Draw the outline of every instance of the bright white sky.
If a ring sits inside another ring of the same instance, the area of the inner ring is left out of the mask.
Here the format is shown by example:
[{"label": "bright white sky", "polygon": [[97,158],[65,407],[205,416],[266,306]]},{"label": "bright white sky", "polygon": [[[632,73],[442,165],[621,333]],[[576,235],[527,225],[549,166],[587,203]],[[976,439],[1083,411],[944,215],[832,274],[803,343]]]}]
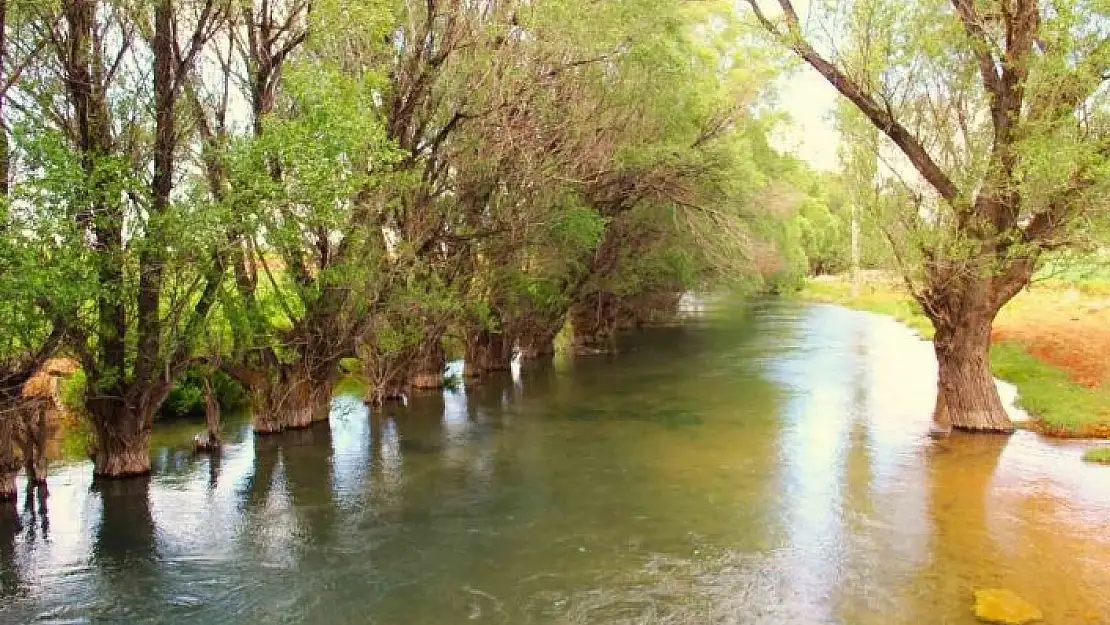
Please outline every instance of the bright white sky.
[{"label": "bright white sky", "polygon": [[[789,125],[785,124],[773,138],[774,147],[794,154],[819,169],[832,170],[838,167],[839,136],[836,131],[832,116],[838,94],[818,73],[807,65],[801,64],[795,72],[783,78],[779,90],[780,104],[791,119]],[[761,0],[760,5],[768,16],[774,19],[780,14],[777,3],[769,0]],[[793,4],[804,22],[807,18],[811,0],[794,0]],[[750,10],[740,3],[740,10]]]},{"label": "bright white sky", "polygon": [[835,128],[832,115],[838,94],[818,73],[807,66],[782,79],[783,85],[780,91],[781,106],[791,118],[789,124],[785,124],[773,139],[777,148],[794,154],[819,169],[832,170],[838,167],[839,136]]}]

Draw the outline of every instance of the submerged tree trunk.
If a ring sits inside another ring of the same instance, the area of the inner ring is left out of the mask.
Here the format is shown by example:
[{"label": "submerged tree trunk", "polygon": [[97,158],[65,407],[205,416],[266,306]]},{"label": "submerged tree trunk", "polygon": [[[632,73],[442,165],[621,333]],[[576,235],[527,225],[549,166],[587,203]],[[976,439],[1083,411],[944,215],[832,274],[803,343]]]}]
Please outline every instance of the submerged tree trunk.
[{"label": "submerged tree trunk", "polygon": [[218,450],[222,444],[221,437],[221,410],[215,390],[209,377],[204,378],[204,400],[206,427],[206,433],[194,437],[194,452],[213,452]]},{"label": "submerged tree trunk", "polygon": [[935,328],[934,346],[938,367],[937,398],[933,417],[935,433],[945,433],[953,429],[980,432],[1012,433],[1014,427],[1001,401],[990,366],[991,328],[998,311],[1028,283],[1036,258],[1015,260],[1006,270],[984,278],[965,271],[953,271],[934,266],[929,275],[930,288],[918,297]]},{"label": "submerged tree trunk", "polygon": [[616,334],[619,318],[619,303],[613,294],[602,292],[597,292],[586,296],[572,306],[570,312],[574,335],[574,349],[577,354],[586,355],[612,353],[616,351]]},{"label": "submerged tree trunk", "polygon": [[206,377],[204,381],[204,397],[206,424],[206,432],[210,444],[219,445],[221,441],[221,410],[215,390],[210,379]]},{"label": "submerged tree trunk", "polygon": [[934,426],[937,432],[946,432],[952,429],[1008,433],[1015,430],[1001,401],[990,367],[990,334],[993,315],[970,315],[957,324],[937,323],[934,345],[938,366],[938,382],[936,406],[934,410]]},{"label": "submerged tree trunk", "polygon": [[362,359],[364,372],[368,383],[367,393],[364,399],[365,403],[375,406],[380,406],[389,401],[401,401],[407,396],[409,376],[407,365],[387,356],[374,355],[372,362],[365,354]]},{"label": "submerged tree trunk", "polygon": [[18,498],[17,481],[18,471],[13,471],[5,468],[0,470],[0,502],[7,502],[14,501]]},{"label": "submerged tree trunk", "polygon": [[472,378],[478,378],[490,372],[510,370],[513,356],[513,343],[511,337],[501,332],[496,332],[486,329],[482,329],[473,333],[468,338],[464,360],[465,366],[465,376]]},{"label": "submerged tree trunk", "polygon": [[103,396],[88,400],[88,408],[91,415],[96,439],[92,455],[95,476],[110,478],[121,478],[145,475],[150,472],[149,442],[154,410],[162,402],[133,402],[121,397]]},{"label": "submerged tree trunk", "polygon": [[331,376],[313,376],[306,368],[294,365],[279,365],[276,373],[256,371],[247,373],[237,372],[235,376],[248,386],[252,401],[252,426],[255,434],[269,434],[281,432],[285,430],[306,428],[317,422],[328,420],[334,381]]},{"label": "submerged tree trunk", "polygon": [[517,333],[517,340],[520,357],[523,361],[549,359],[555,354],[555,340],[565,322],[565,314],[550,318],[530,319],[523,323]]},{"label": "submerged tree trunk", "polygon": [[42,398],[36,398],[26,402],[25,406],[21,409],[22,415],[20,433],[21,449],[28,482],[36,486],[45,486],[47,482],[48,461],[46,455],[46,450],[48,435],[48,420],[51,409],[48,405],[48,399]]},{"label": "submerged tree trunk", "polygon": [[439,333],[435,333],[422,344],[414,361],[410,382],[411,388],[428,390],[443,388],[446,366],[446,355],[441,342]]},{"label": "submerged tree trunk", "polygon": [[16,478],[20,469],[20,464],[17,452],[17,442],[19,423],[21,417],[18,407],[18,400],[0,390],[0,501],[11,501],[17,498]]},{"label": "submerged tree trunk", "polygon": [[679,306],[683,293],[679,291],[659,290],[635,295],[623,301],[623,313],[620,319],[623,327],[629,327],[640,328],[648,325],[669,324],[675,321],[679,313]]}]

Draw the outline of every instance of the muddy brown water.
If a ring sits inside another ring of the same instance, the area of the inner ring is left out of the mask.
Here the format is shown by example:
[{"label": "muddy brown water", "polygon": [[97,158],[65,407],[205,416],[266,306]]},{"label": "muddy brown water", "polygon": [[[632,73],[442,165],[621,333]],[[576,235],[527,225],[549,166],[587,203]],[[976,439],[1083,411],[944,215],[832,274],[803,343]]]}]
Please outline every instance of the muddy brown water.
[{"label": "muddy brown water", "polygon": [[593,624],[708,623],[888,625],[968,624],[974,588],[1007,587],[1042,608],[1050,625],[1110,623],[1110,469],[1080,463],[1082,444],[1044,441],[1032,433],[935,441],[927,437],[934,371],[929,346],[889,319],[830,306],[766,301],[752,305],[713,304],[680,327],[651,329],[625,338],[620,356],[565,360],[458,390],[418,396],[408,405],[370,414],[355,397],[336,397],[330,425],[254,440],[243,425],[218,462],[190,456],[185,435],[153,450],[155,472],[149,481],[93,484],[89,466],[79,463],[55,468],[45,512],[36,501],[0,518],[0,623],[158,623]]}]

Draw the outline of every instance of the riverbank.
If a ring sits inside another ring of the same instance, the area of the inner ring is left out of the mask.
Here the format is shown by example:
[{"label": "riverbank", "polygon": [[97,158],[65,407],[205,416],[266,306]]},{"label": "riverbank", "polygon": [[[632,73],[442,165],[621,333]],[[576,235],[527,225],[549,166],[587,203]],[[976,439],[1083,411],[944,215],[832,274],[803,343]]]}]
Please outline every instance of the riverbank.
[{"label": "riverbank", "polygon": [[[1019,403],[1033,418],[1027,426],[1047,436],[1066,438],[1110,438],[1110,360],[1104,356],[1110,352],[1110,298],[1098,291],[1088,291],[1074,286],[1046,285],[1026,290],[1003,309],[993,328],[991,362],[995,376],[1017,385],[1020,397]],[[920,308],[896,282],[876,280],[864,284],[859,295],[853,297],[847,279],[823,278],[809,281],[801,293],[804,299],[831,303],[892,316],[913,328],[925,339],[933,336],[932,325]],[[1110,461],[1110,450],[1096,447],[1085,456],[1090,461]]]}]

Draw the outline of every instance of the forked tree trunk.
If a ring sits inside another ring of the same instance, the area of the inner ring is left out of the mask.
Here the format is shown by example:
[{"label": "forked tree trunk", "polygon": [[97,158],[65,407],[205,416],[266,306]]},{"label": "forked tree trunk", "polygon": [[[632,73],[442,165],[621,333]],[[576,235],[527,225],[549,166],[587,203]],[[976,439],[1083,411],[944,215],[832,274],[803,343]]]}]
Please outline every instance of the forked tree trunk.
[{"label": "forked tree trunk", "polygon": [[408,393],[408,372],[402,368],[387,369],[376,375],[369,376],[369,386],[364,401],[368,404],[374,406],[382,406],[385,402],[394,401],[403,401]]},{"label": "forked tree trunk", "polygon": [[478,378],[490,372],[510,370],[513,356],[513,347],[511,337],[501,332],[494,332],[487,329],[482,329],[472,333],[468,339],[466,347],[464,374],[470,378]]},{"label": "forked tree trunk", "polygon": [[938,384],[936,405],[934,411],[934,427],[937,432],[946,432],[952,429],[1006,433],[1013,432],[1014,427],[1001,401],[990,366],[990,335],[994,314],[985,312],[965,316],[954,323],[935,322],[934,348],[938,365]]},{"label": "forked tree trunk", "polygon": [[88,408],[91,415],[96,439],[93,450],[94,476],[110,478],[121,478],[145,475],[150,472],[149,442],[154,410],[159,403],[136,404],[113,397],[101,397],[89,400]]}]

